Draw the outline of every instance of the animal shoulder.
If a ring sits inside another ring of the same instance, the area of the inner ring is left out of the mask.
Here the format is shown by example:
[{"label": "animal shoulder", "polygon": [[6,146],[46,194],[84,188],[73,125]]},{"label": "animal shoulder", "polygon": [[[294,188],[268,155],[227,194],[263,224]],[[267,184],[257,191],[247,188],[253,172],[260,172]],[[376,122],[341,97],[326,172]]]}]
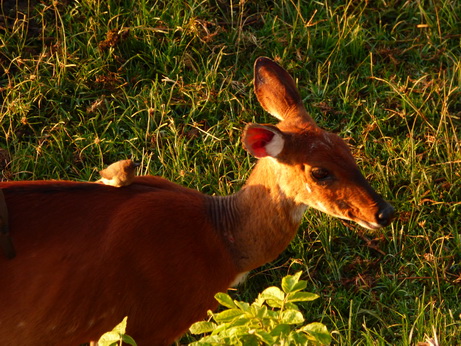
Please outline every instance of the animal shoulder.
[{"label": "animal shoulder", "polygon": [[134,186],[139,186],[151,187],[157,189],[169,191],[175,191],[181,193],[191,193],[193,194],[201,192],[185,187],[161,177],[157,176],[151,176],[145,175],[147,176],[136,176],[132,184]]}]

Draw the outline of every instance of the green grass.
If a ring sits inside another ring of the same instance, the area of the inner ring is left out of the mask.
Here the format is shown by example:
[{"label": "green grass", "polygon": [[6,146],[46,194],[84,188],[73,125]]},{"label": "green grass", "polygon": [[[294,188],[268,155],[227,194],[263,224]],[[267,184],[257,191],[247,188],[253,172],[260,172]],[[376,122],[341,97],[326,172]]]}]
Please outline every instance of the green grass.
[{"label": "green grass", "polygon": [[117,160],[132,157],[142,163],[140,173],[158,175],[210,194],[226,195],[239,190],[254,162],[243,150],[239,138],[246,122],[276,122],[259,107],[252,90],[253,60],[262,55],[277,59],[296,79],[307,108],[319,124],[349,140],[359,164],[375,188],[394,204],[399,214],[394,224],[381,231],[372,233],[309,209],[295,240],[277,260],[252,273],[248,281],[233,293],[236,299],[250,301],[267,286],[278,284],[282,276],[304,270],[309,290],[322,296],[305,311],[306,321],[323,321],[333,333],[334,345],[413,345],[436,336],[441,345],[461,344],[461,88],[461,2],[453,0],[385,1],[222,1],[175,0],[165,1],[132,1],[112,0],[19,1],[3,0],[0,16],[0,136],[2,179],[46,179],[97,180],[100,168]]}]

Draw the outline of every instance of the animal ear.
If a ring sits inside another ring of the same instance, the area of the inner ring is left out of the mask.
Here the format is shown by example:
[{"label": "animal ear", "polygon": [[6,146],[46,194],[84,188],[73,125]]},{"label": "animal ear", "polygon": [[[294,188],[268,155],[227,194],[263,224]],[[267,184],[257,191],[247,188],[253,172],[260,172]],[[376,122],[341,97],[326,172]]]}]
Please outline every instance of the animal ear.
[{"label": "animal ear", "polygon": [[285,142],[284,135],[276,126],[270,125],[249,124],[245,128],[242,139],[244,147],[249,153],[257,158],[267,157],[267,156],[275,158],[280,154],[283,149]]},{"label": "animal ear", "polygon": [[265,57],[260,57],[255,61],[254,70],[254,79],[255,93],[260,104],[266,111],[280,120],[286,120],[289,118],[301,118],[310,122],[315,123],[307,113],[301,99],[299,92],[293,79],[288,72],[279,65],[270,59]]},{"label": "animal ear", "polygon": [[264,57],[260,57],[255,61],[254,72],[254,76],[255,94],[262,107],[268,112],[280,120],[284,120],[287,113],[291,110],[300,106],[302,107],[300,95],[293,79],[282,67],[273,61]]}]

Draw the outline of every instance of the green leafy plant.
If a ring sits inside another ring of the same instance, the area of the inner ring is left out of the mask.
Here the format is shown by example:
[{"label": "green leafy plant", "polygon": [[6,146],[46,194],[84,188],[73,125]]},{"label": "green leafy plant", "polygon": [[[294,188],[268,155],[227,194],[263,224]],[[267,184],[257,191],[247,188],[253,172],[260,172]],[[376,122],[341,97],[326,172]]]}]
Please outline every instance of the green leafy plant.
[{"label": "green leafy plant", "polygon": [[111,331],[107,332],[101,336],[98,342],[98,346],[111,346],[122,345],[122,343],[130,345],[135,346],[137,345],[135,341],[129,336],[125,334],[126,330],[127,320],[127,316]]},{"label": "green leafy plant", "polygon": [[191,326],[190,330],[192,334],[212,333],[191,344],[194,345],[215,345],[219,344],[238,345],[302,345],[314,345],[329,344],[332,340],[325,324],[316,322],[304,325],[305,320],[296,303],[313,301],[319,297],[315,294],[303,291],[307,284],[305,280],[299,280],[301,272],[283,278],[281,288],[273,286],[264,290],[251,305],[247,303],[234,300],[227,294],[219,293],[214,296],[218,302],[227,309],[218,313],[209,312],[213,321],[198,322]]}]

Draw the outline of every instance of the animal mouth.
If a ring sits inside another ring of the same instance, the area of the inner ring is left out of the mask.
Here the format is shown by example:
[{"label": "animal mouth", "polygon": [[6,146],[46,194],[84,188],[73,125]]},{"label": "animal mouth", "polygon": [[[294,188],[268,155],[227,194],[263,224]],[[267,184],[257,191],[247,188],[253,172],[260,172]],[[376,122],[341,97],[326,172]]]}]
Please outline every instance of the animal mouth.
[{"label": "animal mouth", "polygon": [[367,229],[372,230],[376,230],[382,228],[383,226],[376,223],[371,223],[367,221],[363,220],[352,220],[355,222],[359,225]]}]

